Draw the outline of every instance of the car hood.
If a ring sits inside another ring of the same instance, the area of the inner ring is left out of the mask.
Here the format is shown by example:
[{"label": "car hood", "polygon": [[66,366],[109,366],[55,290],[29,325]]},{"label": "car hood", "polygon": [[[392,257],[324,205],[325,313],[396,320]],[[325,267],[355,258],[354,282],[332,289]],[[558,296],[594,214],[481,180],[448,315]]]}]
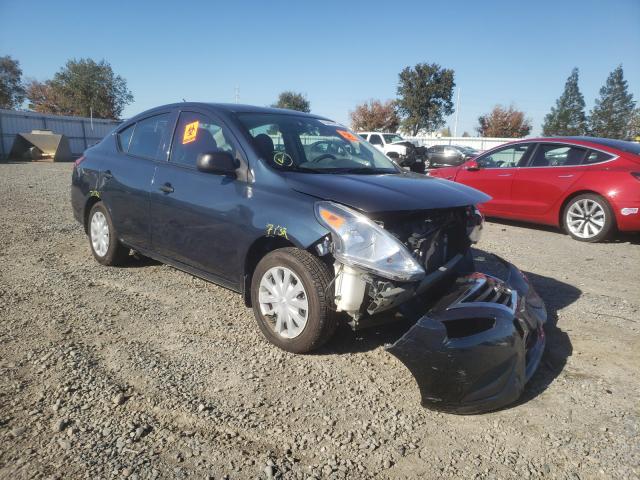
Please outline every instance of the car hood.
[{"label": "car hood", "polygon": [[420,210],[458,207],[486,202],[491,198],[480,191],[461,184],[412,173],[368,175],[352,174],[316,174],[289,172],[282,173],[292,190],[326,200],[334,201],[357,209],[364,212],[374,212]]}]

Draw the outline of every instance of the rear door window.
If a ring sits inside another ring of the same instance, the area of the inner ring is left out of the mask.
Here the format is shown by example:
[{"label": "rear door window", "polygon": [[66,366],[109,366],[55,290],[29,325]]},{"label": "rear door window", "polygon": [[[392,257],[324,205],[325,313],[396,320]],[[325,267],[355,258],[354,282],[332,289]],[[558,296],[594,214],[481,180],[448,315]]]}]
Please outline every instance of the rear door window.
[{"label": "rear door window", "polygon": [[586,153],[586,149],[570,145],[558,144],[539,144],[528,166],[535,167],[547,167],[564,166],[579,165],[582,161]]},{"label": "rear door window", "polygon": [[369,142],[370,143],[374,145],[383,145],[381,137],[378,135],[370,135]]},{"label": "rear door window", "polygon": [[166,155],[163,148],[169,127],[170,114],[166,113],[144,119],[137,122],[131,139],[128,151],[129,154],[146,158],[157,160],[166,160]]}]

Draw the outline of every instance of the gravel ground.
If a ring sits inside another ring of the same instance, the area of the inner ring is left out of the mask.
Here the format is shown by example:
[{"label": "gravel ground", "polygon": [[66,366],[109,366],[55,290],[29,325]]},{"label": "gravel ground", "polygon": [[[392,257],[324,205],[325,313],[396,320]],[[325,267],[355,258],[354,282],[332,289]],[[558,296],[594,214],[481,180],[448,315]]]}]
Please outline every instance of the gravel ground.
[{"label": "gravel ground", "polygon": [[635,235],[604,244],[580,244],[552,229],[489,222],[480,248],[498,253],[526,271],[549,307],[548,348],[540,368],[517,405],[486,415],[458,416],[437,413],[421,408],[416,385],[404,366],[384,351],[383,345],[397,338],[407,327],[395,325],[354,333],[344,327],[329,345],[316,354],[301,356],[283,352],[265,342],[239,295],[149,260],[133,260],[128,268],[102,268],[93,259],[81,227],[73,220],[69,203],[70,164],[2,164],[0,172],[0,477],[6,478],[417,478],[638,478],[640,474],[639,410],[640,322],[640,241]]}]

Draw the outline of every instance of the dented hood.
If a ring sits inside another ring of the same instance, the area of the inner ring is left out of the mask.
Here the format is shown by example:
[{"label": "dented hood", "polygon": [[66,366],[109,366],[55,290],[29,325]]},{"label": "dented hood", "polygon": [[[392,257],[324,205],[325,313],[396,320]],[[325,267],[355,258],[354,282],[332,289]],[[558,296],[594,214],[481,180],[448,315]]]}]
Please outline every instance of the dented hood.
[{"label": "dented hood", "polygon": [[291,172],[282,173],[288,184],[293,190],[325,200],[334,201],[355,208],[364,212],[375,212],[450,208],[482,203],[492,198],[475,189],[461,184],[412,173],[364,175],[358,174],[314,174]]}]

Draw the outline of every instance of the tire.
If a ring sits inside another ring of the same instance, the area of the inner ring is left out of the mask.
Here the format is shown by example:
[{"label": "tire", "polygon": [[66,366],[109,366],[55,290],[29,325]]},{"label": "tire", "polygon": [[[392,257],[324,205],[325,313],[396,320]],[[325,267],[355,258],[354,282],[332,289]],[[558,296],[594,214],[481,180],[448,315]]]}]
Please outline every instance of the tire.
[{"label": "tire", "polygon": [[593,243],[603,241],[612,233],[615,228],[615,219],[614,214],[609,204],[602,196],[595,194],[582,194],[573,198],[568,202],[563,211],[562,222],[565,231],[574,239],[580,241]]},{"label": "tire", "polygon": [[[284,350],[294,353],[307,353],[322,346],[333,334],[337,326],[337,316],[331,307],[333,303],[333,273],[330,267],[309,252],[301,249],[287,247],[270,252],[259,262],[253,274],[251,284],[251,298],[255,317],[259,327],[266,338],[273,344]],[[278,295],[283,289],[287,292],[282,296]]]},{"label": "tire", "polygon": [[[107,266],[114,266],[123,265],[127,260],[129,253],[129,249],[123,246],[117,239],[117,234],[114,228],[110,214],[102,202],[94,204],[89,214],[87,231],[90,247],[94,257],[100,264]],[[103,237],[106,228],[106,243],[99,240]]]}]

